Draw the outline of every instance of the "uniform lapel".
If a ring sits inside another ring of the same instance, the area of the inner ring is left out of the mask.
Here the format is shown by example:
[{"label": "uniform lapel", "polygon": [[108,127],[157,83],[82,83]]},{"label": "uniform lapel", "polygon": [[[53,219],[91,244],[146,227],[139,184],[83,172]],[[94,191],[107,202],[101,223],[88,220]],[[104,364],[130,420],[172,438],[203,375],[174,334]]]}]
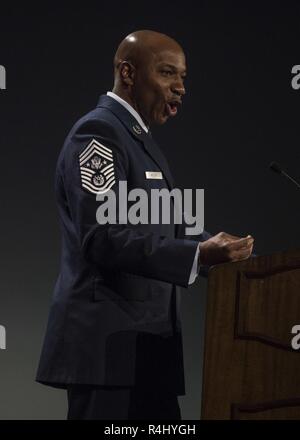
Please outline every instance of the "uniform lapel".
[{"label": "uniform lapel", "polygon": [[144,147],[148,153],[156,163],[160,169],[161,169],[170,189],[174,187],[173,179],[166,159],[163,153],[159,147],[155,142],[152,137],[151,137],[146,133],[143,131],[143,133],[141,134],[143,145],[144,143]]},{"label": "uniform lapel", "polygon": [[161,170],[170,190],[174,187],[173,179],[166,159],[163,153],[159,147],[155,142],[152,137],[143,130],[140,125],[131,113],[121,104],[114,99],[107,95],[102,95],[99,100],[97,107],[103,107],[109,109],[126,127],[135,138],[142,143],[146,151],[151,157],[157,165]]}]

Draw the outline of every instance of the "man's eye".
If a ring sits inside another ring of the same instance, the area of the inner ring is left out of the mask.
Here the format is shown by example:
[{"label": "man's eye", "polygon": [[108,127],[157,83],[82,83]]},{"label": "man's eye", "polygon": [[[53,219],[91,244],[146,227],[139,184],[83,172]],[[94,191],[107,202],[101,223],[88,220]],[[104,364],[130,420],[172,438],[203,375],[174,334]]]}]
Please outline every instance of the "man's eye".
[{"label": "man's eye", "polygon": [[164,70],[163,69],[162,74],[166,76],[170,76],[174,73],[170,70]]}]

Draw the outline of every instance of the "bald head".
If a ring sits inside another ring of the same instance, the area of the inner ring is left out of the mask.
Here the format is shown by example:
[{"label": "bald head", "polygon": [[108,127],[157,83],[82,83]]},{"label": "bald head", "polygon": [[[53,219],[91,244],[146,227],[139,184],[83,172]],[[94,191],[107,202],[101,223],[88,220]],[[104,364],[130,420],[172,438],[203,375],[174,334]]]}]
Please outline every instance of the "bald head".
[{"label": "bald head", "polygon": [[156,56],[161,51],[169,49],[175,49],[183,52],[179,44],[172,38],[162,33],[148,30],[141,30],[132,33],[123,39],[116,52],[114,58],[114,64],[115,72],[123,61],[127,61],[131,63],[136,67],[138,67],[154,56]]},{"label": "bald head", "polygon": [[114,56],[114,86],[113,91],[130,104],[137,111],[147,124],[156,123],[161,124],[165,122],[169,116],[174,116],[177,112],[177,107],[181,101],[181,97],[185,92],[183,84],[183,80],[186,70],[184,53],[181,47],[175,40],[168,36],[158,32],[147,30],[141,30],[129,34],[120,44]]}]

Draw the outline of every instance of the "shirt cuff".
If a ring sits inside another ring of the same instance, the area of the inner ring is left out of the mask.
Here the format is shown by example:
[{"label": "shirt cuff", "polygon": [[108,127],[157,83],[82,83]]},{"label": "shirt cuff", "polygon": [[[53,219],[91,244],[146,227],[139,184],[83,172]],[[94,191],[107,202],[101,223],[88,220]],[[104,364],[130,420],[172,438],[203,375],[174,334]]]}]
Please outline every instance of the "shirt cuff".
[{"label": "shirt cuff", "polygon": [[188,284],[188,285],[193,284],[198,274],[199,266],[199,262],[200,246],[200,242],[197,247],[192,268],[189,279]]}]

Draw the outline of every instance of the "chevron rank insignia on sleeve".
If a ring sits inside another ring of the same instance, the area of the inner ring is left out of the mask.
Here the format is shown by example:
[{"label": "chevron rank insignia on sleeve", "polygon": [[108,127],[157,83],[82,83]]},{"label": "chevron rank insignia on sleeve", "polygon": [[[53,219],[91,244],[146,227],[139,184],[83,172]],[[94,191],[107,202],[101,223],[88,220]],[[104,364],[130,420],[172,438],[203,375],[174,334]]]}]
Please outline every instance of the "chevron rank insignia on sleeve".
[{"label": "chevron rank insignia on sleeve", "polygon": [[115,184],[114,166],[112,150],[106,147],[94,139],[93,139],[82,152],[79,156],[79,161],[82,187],[94,194],[103,193],[109,190]]}]

